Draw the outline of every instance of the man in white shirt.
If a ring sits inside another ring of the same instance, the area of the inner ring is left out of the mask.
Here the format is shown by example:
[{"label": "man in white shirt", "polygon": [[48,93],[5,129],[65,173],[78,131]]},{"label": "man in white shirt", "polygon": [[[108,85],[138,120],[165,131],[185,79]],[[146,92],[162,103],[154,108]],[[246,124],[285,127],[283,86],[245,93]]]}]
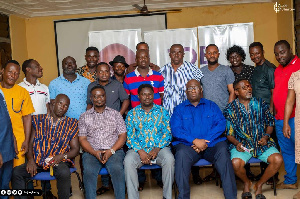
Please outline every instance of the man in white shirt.
[{"label": "man in white shirt", "polygon": [[47,86],[39,82],[38,78],[41,78],[43,75],[43,69],[37,61],[33,59],[27,59],[22,65],[22,71],[24,72],[25,76],[26,77],[22,80],[24,81],[18,84],[26,89],[29,93],[34,107],[35,111],[32,115],[45,114],[47,114],[47,108],[49,111],[49,107],[50,97],[49,90]]}]

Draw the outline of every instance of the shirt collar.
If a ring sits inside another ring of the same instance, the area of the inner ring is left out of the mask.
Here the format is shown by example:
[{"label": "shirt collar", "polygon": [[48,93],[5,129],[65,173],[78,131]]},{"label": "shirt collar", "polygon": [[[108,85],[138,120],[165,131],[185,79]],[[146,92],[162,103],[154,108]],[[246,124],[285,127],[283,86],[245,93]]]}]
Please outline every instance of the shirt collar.
[{"label": "shirt collar", "polygon": [[294,55],[294,57],[287,66],[284,67],[280,64],[279,66],[283,68],[286,68],[291,65],[294,65],[298,59],[297,55]]},{"label": "shirt collar", "polygon": [[93,114],[102,114],[110,109],[108,108],[110,107],[106,106],[103,112],[101,113],[97,112],[94,108],[94,106],[90,109],[90,113]]},{"label": "shirt collar", "polygon": [[30,86],[40,86],[40,83],[38,79],[36,81],[36,85],[34,85],[30,83],[27,81],[26,82],[26,78],[24,78],[23,81],[25,85]]},{"label": "shirt collar", "polygon": [[[189,100],[185,100],[187,101],[184,101],[184,105],[187,106],[194,106]],[[203,99],[205,98],[201,98],[197,106],[200,104],[204,104],[207,102]]]},{"label": "shirt collar", "polygon": [[[155,104],[154,102],[153,105],[153,106],[149,112],[146,112],[149,113],[159,108],[160,108],[160,106]],[[142,111],[146,113],[145,111],[146,110],[142,109],[141,105],[138,105],[136,108],[140,111]]]},{"label": "shirt collar", "polygon": [[[79,76],[76,72],[76,77],[77,75],[76,79],[71,83],[78,81],[79,81],[80,75]],[[61,79],[66,81],[70,82],[70,81],[66,79],[63,75],[62,73],[60,76]]]},{"label": "shirt collar", "polygon": [[[140,76],[140,74],[137,69],[139,68],[137,67],[134,71],[136,75],[136,76]],[[148,76],[153,75],[153,71],[149,66],[149,70],[148,75],[150,75]]]}]

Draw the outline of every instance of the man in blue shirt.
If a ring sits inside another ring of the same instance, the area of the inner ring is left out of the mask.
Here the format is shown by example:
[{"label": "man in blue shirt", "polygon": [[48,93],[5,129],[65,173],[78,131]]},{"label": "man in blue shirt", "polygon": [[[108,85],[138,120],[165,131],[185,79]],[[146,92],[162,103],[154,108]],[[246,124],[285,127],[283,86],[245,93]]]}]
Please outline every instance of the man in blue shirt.
[{"label": "man in blue shirt", "polygon": [[159,164],[162,168],[163,194],[164,199],[172,199],[172,186],[174,178],[174,157],[169,147],[172,137],[169,124],[169,114],[164,108],[158,105],[154,104],[153,100],[154,98],[154,92],[153,87],[149,84],[142,84],[138,89],[138,94],[141,104],[136,107],[129,112],[126,119],[127,133],[127,145],[129,149],[124,160],[125,177],[127,188],[128,198],[133,199],[139,199],[138,186],[138,178],[137,169],[146,164]]},{"label": "man in blue shirt", "polygon": [[80,116],[86,109],[87,89],[90,82],[87,78],[83,77],[76,73],[77,66],[76,61],[73,57],[68,56],[62,60],[62,64],[63,74],[50,82],[49,86],[50,96],[51,101],[55,99],[58,94],[63,94],[67,95],[70,99],[70,103],[69,108],[66,114],[67,117],[74,118],[78,120]]},{"label": "man in blue shirt", "polygon": [[[13,160],[15,156],[15,151],[19,151],[14,149],[17,147],[15,146],[14,137],[12,129],[12,126],[9,114],[7,110],[6,104],[2,90],[0,88],[0,121],[1,125],[0,132],[0,190],[5,189],[9,189],[9,183],[11,179],[13,167]],[[0,198],[6,199],[9,197],[7,196],[3,196]]]},{"label": "man in blue shirt", "polygon": [[226,121],[219,107],[212,101],[202,98],[202,87],[197,80],[191,79],[186,85],[187,100],[175,107],[170,123],[172,132],[174,139],[172,143],[175,149],[175,179],[178,187],[179,193],[178,199],[186,199],[190,198],[190,192],[189,179],[191,168],[199,159],[203,158],[213,163],[220,175],[223,187],[224,195],[226,199],[237,199],[237,191],[235,177],[229,153],[227,148],[226,137],[222,136],[226,126]]}]

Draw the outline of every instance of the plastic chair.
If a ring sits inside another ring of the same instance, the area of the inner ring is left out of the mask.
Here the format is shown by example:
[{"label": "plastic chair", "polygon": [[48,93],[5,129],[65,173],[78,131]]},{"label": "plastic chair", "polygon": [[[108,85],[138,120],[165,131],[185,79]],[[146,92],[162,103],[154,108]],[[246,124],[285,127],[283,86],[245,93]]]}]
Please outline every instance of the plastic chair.
[{"label": "plastic chair", "polygon": [[[272,178],[273,182],[274,196],[277,196],[276,184],[276,180],[274,175]],[[247,162],[251,164],[252,163],[258,163],[262,162],[262,161],[256,158],[253,157]]]},{"label": "plastic chair", "polygon": [[[53,176],[50,176],[50,172],[49,171],[47,172],[42,172],[38,173],[27,181],[26,183],[26,187],[27,189],[27,185],[30,181],[37,180],[43,181],[50,180],[55,180],[57,179]],[[83,184],[79,174],[77,171],[78,170],[74,167],[73,167],[71,168],[70,169],[70,174],[75,173],[79,182],[79,187],[82,192],[83,190]],[[44,194],[46,197],[46,190],[44,190]]]}]

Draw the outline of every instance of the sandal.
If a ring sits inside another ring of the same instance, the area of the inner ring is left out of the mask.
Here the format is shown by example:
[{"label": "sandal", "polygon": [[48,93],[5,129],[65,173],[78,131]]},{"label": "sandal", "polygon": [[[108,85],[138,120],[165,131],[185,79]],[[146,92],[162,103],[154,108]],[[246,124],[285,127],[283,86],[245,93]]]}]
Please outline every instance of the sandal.
[{"label": "sandal", "polygon": [[251,192],[244,192],[246,193],[242,193],[241,197],[243,198],[241,199],[252,199],[252,195]]},{"label": "sandal", "polygon": [[257,194],[256,197],[256,199],[266,199],[266,197],[262,194]]},{"label": "sandal", "polygon": [[106,187],[103,186],[99,188],[96,192],[97,195],[101,195],[107,192],[108,190],[109,192],[109,188],[107,187]]}]

